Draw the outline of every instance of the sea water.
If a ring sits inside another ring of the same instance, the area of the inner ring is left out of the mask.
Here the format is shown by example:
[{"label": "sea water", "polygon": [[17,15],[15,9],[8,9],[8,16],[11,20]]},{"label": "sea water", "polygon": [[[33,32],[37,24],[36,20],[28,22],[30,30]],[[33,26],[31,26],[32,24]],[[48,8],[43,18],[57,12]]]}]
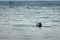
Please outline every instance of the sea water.
[{"label": "sea water", "polygon": [[[60,2],[56,1],[49,1],[51,2],[47,1],[23,1],[17,2],[19,1],[12,2],[4,1],[6,2],[2,1],[4,2],[0,2],[0,40],[60,40]],[[42,27],[40,28],[36,26],[37,21],[38,22],[41,22],[42,23]]]}]

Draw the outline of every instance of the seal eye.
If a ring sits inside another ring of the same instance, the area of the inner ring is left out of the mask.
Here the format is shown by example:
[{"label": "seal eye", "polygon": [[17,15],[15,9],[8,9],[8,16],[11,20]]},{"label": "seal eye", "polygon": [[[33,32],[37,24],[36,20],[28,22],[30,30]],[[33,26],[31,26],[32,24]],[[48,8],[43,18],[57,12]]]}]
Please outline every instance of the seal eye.
[{"label": "seal eye", "polygon": [[40,21],[38,24],[37,22],[37,27],[42,27],[42,25]]}]

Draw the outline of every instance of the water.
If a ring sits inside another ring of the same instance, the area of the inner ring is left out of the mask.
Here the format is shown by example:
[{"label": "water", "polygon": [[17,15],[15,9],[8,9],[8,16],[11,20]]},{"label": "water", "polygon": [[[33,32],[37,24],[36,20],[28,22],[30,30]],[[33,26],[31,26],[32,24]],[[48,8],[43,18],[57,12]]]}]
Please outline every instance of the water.
[{"label": "water", "polygon": [[[8,3],[10,2],[7,2],[3,3],[5,2],[0,2],[0,6],[1,4],[0,9],[0,40],[60,40],[60,4],[59,6],[60,3],[58,2],[56,2],[52,3],[54,2],[51,3],[50,1],[51,5],[48,5],[46,4],[50,2],[14,2],[16,3],[12,2],[14,4],[12,5]],[[43,27],[42,28],[36,27],[36,23],[38,22],[42,22]],[[46,3],[44,6],[43,3]],[[41,7],[40,5],[41,3]],[[22,4],[19,4],[20,3]],[[20,5],[17,5],[18,4]],[[23,4],[25,5],[22,5]],[[37,4],[39,5],[36,5]]]}]

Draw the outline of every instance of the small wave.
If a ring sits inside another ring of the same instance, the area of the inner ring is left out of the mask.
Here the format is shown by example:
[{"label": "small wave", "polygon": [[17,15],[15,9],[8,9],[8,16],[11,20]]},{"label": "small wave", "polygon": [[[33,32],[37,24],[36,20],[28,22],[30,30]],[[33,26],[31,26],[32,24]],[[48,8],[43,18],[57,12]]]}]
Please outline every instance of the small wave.
[{"label": "small wave", "polygon": [[13,27],[22,27],[22,26],[24,27],[27,26],[25,27],[30,26],[34,26],[32,25],[28,25],[20,24],[16,24],[18,25],[13,25]]},{"label": "small wave", "polygon": [[40,2],[36,1],[30,1],[32,2],[28,1],[24,1],[20,2],[22,1],[18,2],[20,1],[16,2],[11,2],[5,1],[7,2],[4,1],[2,2],[0,2],[0,5],[4,5],[13,6],[26,6],[24,5],[31,6],[60,6],[60,2],[58,1],[54,2],[56,1],[50,1],[52,2],[48,1],[47,2],[45,1],[38,1]]},{"label": "small wave", "polygon": [[0,37],[0,39],[9,38],[7,37]]},{"label": "small wave", "polygon": [[50,26],[42,26],[45,27],[52,27]]},{"label": "small wave", "polygon": [[60,20],[54,20],[51,22],[60,22]]}]

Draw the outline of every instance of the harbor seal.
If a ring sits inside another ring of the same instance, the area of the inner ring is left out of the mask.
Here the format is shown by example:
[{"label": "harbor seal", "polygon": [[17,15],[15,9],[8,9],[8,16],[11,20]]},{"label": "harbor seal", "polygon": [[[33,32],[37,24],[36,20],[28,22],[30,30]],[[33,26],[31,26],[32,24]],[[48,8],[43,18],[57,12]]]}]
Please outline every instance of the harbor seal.
[{"label": "harbor seal", "polygon": [[37,27],[42,27],[42,23],[40,21],[38,24],[37,22]]}]

